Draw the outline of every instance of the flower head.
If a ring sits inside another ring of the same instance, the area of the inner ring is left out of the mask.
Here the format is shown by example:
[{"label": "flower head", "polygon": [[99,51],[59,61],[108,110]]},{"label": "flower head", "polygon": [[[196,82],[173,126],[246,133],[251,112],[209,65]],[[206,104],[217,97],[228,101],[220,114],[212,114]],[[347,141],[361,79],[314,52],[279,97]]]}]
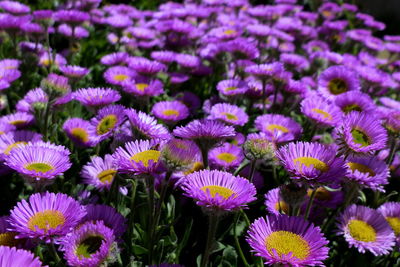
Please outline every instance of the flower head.
[{"label": "flower head", "polygon": [[346,92],[356,90],[360,90],[360,83],[356,74],[352,70],[347,67],[343,66],[332,66],[325,70],[321,73],[318,79],[319,92],[324,96],[329,99],[334,99],[338,95],[342,94]]},{"label": "flower head", "polygon": [[98,137],[94,134],[95,132],[95,127],[89,122],[80,118],[71,118],[66,120],[63,125],[63,129],[68,137],[77,145],[83,147],[91,147],[96,145],[99,141]]},{"label": "flower head", "polygon": [[332,104],[320,97],[314,96],[312,97],[308,97],[304,99],[301,103],[301,110],[305,115],[311,119],[318,125],[326,126],[331,127],[337,126],[341,121],[343,115],[340,109],[336,105]]},{"label": "flower head", "polygon": [[77,201],[65,194],[59,193],[56,194],[52,193],[46,192],[42,194],[37,193],[30,196],[28,201],[24,200],[18,203],[11,212],[10,219],[11,229],[18,232],[18,238],[38,238],[46,240],[63,236],[76,226],[86,213],[84,208]]},{"label": "flower head", "polygon": [[82,168],[81,175],[83,178],[83,182],[87,184],[92,185],[101,191],[104,190],[110,190],[113,181],[117,172],[117,166],[114,158],[112,155],[106,154],[104,157],[104,159],[98,156],[92,157],[90,161]]},{"label": "flower head", "polygon": [[337,226],[339,230],[338,234],[343,234],[345,239],[351,247],[357,248],[359,252],[364,253],[369,250],[374,256],[389,254],[395,243],[395,236],[391,228],[383,215],[379,212],[373,209],[363,206],[359,206],[354,204],[346,208],[346,209],[340,216]]},{"label": "flower head", "polygon": [[101,141],[111,136],[117,127],[119,127],[123,122],[125,118],[125,108],[121,105],[111,105],[103,108],[98,111],[96,116],[91,120],[91,124],[95,127],[95,133]]},{"label": "flower head", "polygon": [[310,266],[323,265],[323,261],[328,257],[329,248],[326,246],[328,242],[323,235],[319,227],[317,227],[300,217],[281,215],[271,215],[264,218],[259,218],[251,225],[248,234],[247,241],[256,253],[256,255],[264,258],[269,265],[277,264],[297,266]]},{"label": "flower head", "polygon": [[396,243],[398,247],[400,244],[400,203],[398,202],[387,202],[385,203],[379,207],[378,211],[382,214],[391,227],[396,237]]},{"label": "flower head", "polygon": [[262,132],[269,137],[270,141],[278,143],[286,142],[295,140],[301,136],[302,130],[301,126],[296,122],[292,119],[279,114],[266,114],[257,117],[255,121],[255,125],[258,130]]},{"label": "flower head", "polygon": [[213,166],[229,170],[237,167],[240,165],[244,158],[243,152],[241,148],[235,145],[229,143],[225,143],[222,145],[214,148],[209,151],[210,164]]},{"label": "flower head", "polygon": [[[21,249],[17,249],[13,247],[4,246],[0,246],[0,262],[2,267],[15,267],[19,266],[30,267],[41,267],[43,266],[39,258],[29,251]],[[3,2],[7,2],[9,1],[5,1]]]},{"label": "flower head", "polygon": [[211,108],[210,119],[214,119],[219,120],[228,124],[228,125],[241,126],[245,125],[246,124],[248,120],[248,116],[244,110],[237,106],[225,103],[221,103],[215,105]]},{"label": "flower head", "polygon": [[175,100],[176,101],[164,101],[158,102],[154,105],[152,109],[152,113],[158,118],[166,122],[167,123],[173,123],[186,119],[189,115],[189,110],[186,105],[185,105],[179,101]]},{"label": "flower head", "polygon": [[212,170],[204,170],[190,174],[183,179],[180,185],[183,190],[185,195],[192,198],[197,201],[197,205],[202,206],[213,211],[231,211],[246,207],[248,203],[256,199],[255,197],[256,191],[255,187],[246,179],[234,176],[227,172]]}]

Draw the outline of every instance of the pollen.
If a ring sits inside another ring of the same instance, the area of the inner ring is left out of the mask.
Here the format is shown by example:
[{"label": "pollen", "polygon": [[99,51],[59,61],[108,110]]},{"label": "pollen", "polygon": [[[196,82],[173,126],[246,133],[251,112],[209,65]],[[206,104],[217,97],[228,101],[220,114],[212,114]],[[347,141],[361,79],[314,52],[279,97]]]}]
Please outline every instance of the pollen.
[{"label": "pollen", "polygon": [[393,230],[396,236],[399,236],[400,234],[400,218],[398,217],[386,217],[386,219],[389,224]]},{"label": "pollen", "polygon": [[227,199],[233,195],[235,194],[235,192],[228,188],[222,186],[214,185],[208,185],[210,186],[205,186],[200,189],[205,192],[209,191],[211,196],[214,198],[217,194],[221,196],[225,199]]},{"label": "pollen", "polygon": [[28,228],[32,230],[33,231],[37,231],[37,229],[43,230],[46,232],[51,229],[55,229],[59,226],[62,226],[65,222],[65,218],[63,214],[59,211],[57,210],[43,210],[45,211],[38,212],[33,215],[29,220],[27,224]]},{"label": "pollen", "polygon": [[357,171],[356,170],[362,173],[368,173],[370,177],[371,176],[375,176],[376,175],[374,171],[367,166],[366,165],[354,162],[348,162],[347,164],[351,170],[353,172]]},{"label": "pollen", "polygon": [[284,133],[288,133],[289,131],[290,130],[286,127],[281,125],[275,124],[270,124],[266,126],[266,130],[268,130],[270,132],[274,132],[275,130],[280,131]]},{"label": "pollen", "polygon": [[279,211],[280,213],[282,212],[286,214],[289,214],[289,205],[285,202],[283,201],[279,201],[275,203],[275,210]]},{"label": "pollen", "polygon": [[21,145],[23,144],[27,144],[27,142],[21,141],[17,142],[16,142],[10,145],[5,149],[3,153],[6,155],[9,155],[12,149],[16,147],[21,144]]},{"label": "pollen", "polygon": [[89,136],[86,130],[82,128],[78,127],[76,128],[71,129],[71,135],[76,139],[82,142],[83,143],[85,143],[89,141]]},{"label": "pollen", "polygon": [[325,111],[321,109],[315,108],[314,107],[311,111],[320,115],[325,119],[328,119],[330,122],[333,118],[332,115]]},{"label": "pollen", "polygon": [[163,110],[162,113],[163,115],[168,116],[179,116],[179,112],[177,110],[171,109],[165,109],[167,110]]},{"label": "pollen", "polygon": [[37,162],[39,163],[33,163],[27,164],[25,165],[25,169],[32,171],[32,170],[38,172],[45,173],[50,171],[54,169],[55,168],[51,165],[46,163]]},{"label": "pollen", "polygon": [[370,225],[364,221],[355,219],[351,220],[350,220],[347,226],[351,236],[355,239],[359,241],[366,242],[374,242],[376,239],[376,232],[374,228]]},{"label": "pollen", "polygon": [[15,232],[6,232],[4,233],[0,233],[0,246],[6,246],[13,247],[17,245],[18,244],[18,240],[14,237],[18,234]]},{"label": "pollen", "polygon": [[265,243],[267,250],[272,254],[274,253],[273,250],[282,258],[282,256],[287,255],[291,253],[293,257],[303,260],[307,258],[310,254],[310,247],[307,241],[301,236],[291,232],[287,231],[277,231],[272,233],[266,238]]},{"label": "pollen", "polygon": [[336,78],[329,81],[328,87],[330,92],[334,95],[338,95],[348,91],[348,87],[346,82],[343,80],[339,78]]},{"label": "pollen", "polygon": [[118,120],[116,115],[112,114],[105,116],[99,123],[97,126],[97,133],[98,135],[102,135],[107,133],[114,128],[117,123]]},{"label": "pollen", "polygon": [[150,166],[149,165],[149,162],[152,161],[155,163],[157,163],[159,159],[160,155],[160,151],[154,150],[147,150],[145,151],[144,151],[137,153],[131,157],[131,161],[132,160],[137,163],[141,162],[146,167]]},{"label": "pollen", "polygon": [[293,160],[293,161],[295,165],[302,169],[303,166],[305,166],[309,168],[312,166],[316,169],[322,172],[325,172],[329,170],[329,166],[327,165],[322,161],[318,159],[311,157],[299,157]]},{"label": "pollen", "polygon": [[90,258],[92,254],[96,253],[100,248],[104,239],[102,236],[89,236],[80,242],[77,246],[75,253],[80,259],[85,258]]},{"label": "pollen", "polygon": [[113,169],[108,169],[110,170],[105,170],[101,172],[97,175],[97,177],[102,183],[107,184],[105,183],[111,184],[117,171]]},{"label": "pollen", "polygon": [[222,112],[221,115],[223,115],[227,118],[226,119],[234,121],[237,121],[238,119],[239,118],[235,115],[227,112]]},{"label": "pollen", "polygon": [[148,84],[144,83],[138,83],[136,84],[135,85],[137,90],[140,90],[138,91],[144,92],[149,86]]},{"label": "pollen", "polygon": [[113,78],[117,81],[124,81],[129,78],[129,76],[124,74],[115,74]]},{"label": "pollen", "polygon": [[351,132],[353,138],[353,142],[357,144],[361,145],[361,147],[364,147],[370,145],[371,143],[370,139],[367,134],[362,131],[363,130],[357,129],[352,129]]},{"label": "pollen", "polygon": [[238,158],[234,155],[230,153],[224,152],[225,153],[221,153],[217,155],[217,157],[218,159],[228,163],[232,163],[233,161],[237,159]]}]

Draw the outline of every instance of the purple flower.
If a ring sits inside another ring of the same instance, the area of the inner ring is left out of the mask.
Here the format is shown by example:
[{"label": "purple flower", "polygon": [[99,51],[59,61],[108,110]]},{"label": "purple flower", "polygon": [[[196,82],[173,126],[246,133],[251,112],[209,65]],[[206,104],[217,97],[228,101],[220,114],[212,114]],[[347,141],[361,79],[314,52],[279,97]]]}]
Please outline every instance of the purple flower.
[{"label": "purple flower", "polygon": [[80,118],[71,118],[66,120],[63,125],[63,129],[68,137],[77,145],[81,147],[91,147],[96,145],[99,141],[98,137],[94,134],[96,131],[95,127],[88,121],[84,120]]},{"label": "purple flower", "polygon": [[336,157],[336,150],[333,146],[329,147],[318,143],[297,142],[295,143],[290,143],[287,145],[280,148],[276,153],[277,158],[279,159],[285,168],[291,175],[293,179],[304,179],[313,183],[326,183],[339,182],[346,173],[343,160],[340,158]]},{"label": "purple flower", "polygon": [[230,79],[232,80],[226,80],[220,81],[217,85],[217,90],[223,95],[228,96],[243,95],[248,89],[248,87],[245,82],[238,80]]},{"label": "purple flower", "polygon": [[346,209],[341,215],[337,224],[339,230],[338,234],[344,235],[345,240],[347,241],[350,247],[355,247],[361,253],[369,251],[376,256],[389,254],[395,244],[395,236],[390,226],[381,213],[373,209],[363,206],[358,206],[354,204],[346,208]]},{"label": "purple flower", "polygon": [[400,203],[398,202],[387,202],[385,203],[379,207],[378,211],[384,216],[386,220],[389,224],[394,232],[394,233],[396,237],[396,243],[398,247],[400,244]]},{"label": "purple flower", "polygon": [[176,101],[164,101],[158,102],[154,105],[152,109],[152,113],[159,119],[163,120],[167,123],[175,123],[182,120],[186,119],[189,115],[189,109],[184,104],[179,101],[175,100]]},{"label": "purple flower", "polygon": [[290,209],[290,208],[289,204],[284,201],[281,196],[280,189],[281,188],[270,189],[264,196],[266,198],[264,203],[268,212],[275,215],[284,214],[285,214],[289,215]]},{"label": "purple flower", "polygon": [[48,97],[46,93],[40,88],[36,88],[27,92],[23,99],[22,99],[16,104],[16,108],[18,112],[31,113],[33,113],[36,105],[43,106],[48,102]]},{"label": "purple flower", "polygon": [[126,64],[129,57],[129,54],[125,52],[115,52],[117,53],[108,54],[102,57],[100,60],[101,63],[108,66],[111,65],[117,65]]},{"label": "purple flower", "polygon": [[118,91],[114,90],[110,88],[94,88],[88,87],[90,88],[85,88],[77,90],[73,94],[74,99],[78,101],[83,105],[87,107],[96,109],[101,108],[114,103],[120,100],[121,96]]},{"label": "purple flower", "polygon": [[241,148],[235,145],[229,143],[225,143],[222,145],[214,148],[209,151],[209,157],[211,166],[217,167],[218,168],[222,168],[225,170],[230,170],[235,168],[239,166],[242,162],[244,158],[243,152]]},{"label": "purple flower", "polygon": [[281,215],[270,215],[265,218],[259,218],[251,225],[248,232],[247,241],[250,245],[257,256],[263,257],[266,261],[265,264],[271,265],[276,264],[298,266],[316,266],[323,265],[323,260],[327,259],[329,250],[327,246],[328,242],[321,232],[320,228],[313,225],[300,217]]},{"label": "purple flower", "polygon": [[134,80],[129,83],[125,83],[122,88],[125,93],[131,94],[138,97],[147,96],[157,96],[163,93],[164,92],[163,88],[163,84],[160,80],[156,79],[152,79],[145,76],[137,76]]},{"label": "purple flower", "polygon": [[379,121],[374,116],[369,114],[352,111],[345,116],[342,124],[337,131],[338,136],[337,140],[340,145],[342,150],[352,153],[359,153],[363,154],[368,153],[372,153],[378,150],[382,149],[386,146],[387,138],[387,133]]},{"label": "purple flower", "polygon": [[1,1],[0,4],[0,8],[7,12],[12,14],[15,15],[23,15],[28,13],[31,11],[29,6],[23,4],[16,1]]},{"label": "purple flower", "polygon": [[159,72],[163,71],[167,68],[166,67],[165,65],[156,61],[153,61],[146,58],[136,57],[134,57],[130,59],[129,58],[128,63],[129,67],[133,69],[133,70],[141,75],[155,75]]},{"label": "purple flower", "polygon": [[[41,267],[43,266],[39,258],[29,251],[21,249],[18,249],[14,247],[2,246],[0,246],[0,261],[2,265],[2,267],[15,267],[19,266],[30,267]],[[5,1],[3,2],[7,2],[9,1]]]},{"label": "purple flower", "polygon": [[131,83],[133,78],[137,75],[134,71],[127,67],[120,66],[116,66],[114,67],[110,67],[103,75],[103,76],[107,83],[114,85],[118,85],[123,86],[123,85]]},{"label": "purple flower", "polygon": [[59,193],[56,194],[52,193],[47,192],[43,193],[37,193],[30,196],[28,201],[24,200],[18,203],[11,212],[10,218],[11,230],[18,232],[18,238],[40,238],[49,241],[53,238],[57,238],[65,235],[78,224],[81,219],[85,216],[86,212],[84,208],[77,201],[65,194]]},{"label": "purple flower", "polygon": [[90,19],[90,17],[88,13],[77,10],[62,10],[55,12],[53,15],[54,20],[57,21],[64,22],[73,26],[76,26]]},{"label": "purple flower", "polygon": [[20,130],[18,131],[14,131],[10,132],[0,135],[0,150],[1,154],[0,158],[3,159],[9,155],[13,149],[21,145],[27,144],[29,142],[36,142],[42,139],[42,135],[32,131],[24,130]]},{"label": "purple flower", "polygon": [[110,190],[112,182],[117,172],[117,166],[115,160],[112,155],[106,154],[103,158],[96,156],[92,157],[90,161],[82,168],[81,175],[85,184],[92,185],[101,191],[106,190]]},{"label": "purple flower", "polygon": [[335,98],[335,104],[346,114],[352,111],[354,111],[372,113],[376,110],[376,106],[374,102],[369,95],[366,94],[361,92],[355,91],[350,91],[339,95]]},{"label": "purple flower", "polygon": [[246,124],[248,120],[248,116],[244,110],[237,106],[225,103],[215,104],[211,109],[211,110],[209,118],[212,119],[219,120],[228,124],[229,125],[238,126],[242,126]]},{"label": "purple flower", "polygon": [[302,129],[300,125],[292,119],[279,114],[266,114],[257,117],[255,121],[255,125],[258,130],[264,133],[269,137],[271,141],[279,143],[291,141],[298,139],[302,133]]},{"label": "purple flower", "polygon": [[61,241],[62,250],[64,251],[64,257],[69,266],[84,267],[97,267],[107,259],[110,255],[115,238],[111,229],[107,227],[101,222],[87,222],[71,232],[70,234],[64,237]]},{"label": "purple flower", "polygon": [[60,66],[59,70],[66,76],[70,78],[78,79],[83,77],[87,75],[89,72],[90,71],[86,68],[78,66],[72,65],[63,65],[65,66]]},{"label": "purple flower", "polygon": [[248,203],[255,200],[256,190],[253,184],[251,184],[248,180],[241,177],[234,176],[227,172],[212,170],[204,170],[190,174],[183,179],[180,185],[185,195],[195,200],[197,205],[202,206],[211,211],[233,211],[242,208],[246,208]]},{"label": "purple flower", "polygon": [[324,96],[329,99],[334,99],[338,95],[342,94],[346,92],[356,90],[360,90],[360,85],[359,81],[355,72],[348,68],[344,66],[332,66],[323,71],[319,76],[318,80],[319,92]]},{"label": "purple flower", "polygon": [[98,111],[96,117],[92,118],[90,122],[95,128],[95,133],[98,137],[100,141],[106,139],[111,136],[116,129],[118,127],[124,122],[125,118],[125,108],[121,105],[111,105],[103,108]]},{"label": "purple flower", "polygon": [[312,96],[304,99],[301,103],[301,112],[309,118],[313,120],[317,125],[322,126],[334,127],[340,125],[343,114],[339,108],[335,105],[318,96]]},{"label": "purple flower", "polygon": [[375,156],[371,157],[365,156],[351,156],[347,158],[346,163],[347,171],[346,178],[351,181],[354,181],[364,187],[370,188],[373,190],[378,190],[384,192],[383,185],[388,184],[389,168],[386,163],[380,160]]}]

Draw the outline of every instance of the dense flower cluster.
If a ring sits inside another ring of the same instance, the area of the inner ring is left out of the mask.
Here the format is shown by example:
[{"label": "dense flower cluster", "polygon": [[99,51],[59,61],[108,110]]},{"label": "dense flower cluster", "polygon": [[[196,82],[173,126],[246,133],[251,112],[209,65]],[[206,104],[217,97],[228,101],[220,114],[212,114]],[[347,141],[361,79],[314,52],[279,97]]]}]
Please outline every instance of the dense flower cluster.
[{"label": "dense flower cluster", "polygon": [[384,35],[385,24],[360,11],[356,5],[335,1],[276,0],[268,2],[244,0],[188,0],[152,5],[158,1],[132,1],[133,5],[97,0],[37,1],[29,6],[16,1],[0,0],[0,172],[2,176],[0,190],[0,266],[74,266],[79,267],[122,266],[244,266],[347,266],[358,260],[376,266],[397,266],[400,246],[399,149],[400,123],[400,35]]}]

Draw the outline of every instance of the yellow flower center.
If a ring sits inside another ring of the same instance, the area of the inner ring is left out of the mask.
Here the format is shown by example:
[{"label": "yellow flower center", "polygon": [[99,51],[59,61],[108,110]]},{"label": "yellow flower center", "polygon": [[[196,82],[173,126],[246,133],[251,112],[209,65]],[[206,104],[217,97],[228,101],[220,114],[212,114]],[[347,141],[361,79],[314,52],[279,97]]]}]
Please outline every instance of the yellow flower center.
[{"label": "yellow flower center", "polygon": [[370,225],[364,221],[355,219],[351,220],[350,220],[347,226],[349,230],[351,236],[355,239],[359,241],[366,242],[374,242],[376,239],[376,232],[374,228]]},{"label": "yellow flower center", "polygon": [[330,81],[328,85],[329,91],[334,95],[338,95],[343,93],[347,91],[348,91],[347,84],[344,80],[337,78],[335,78]]},{"label": "yellow flower center", "polygon": [[108,169],[110,170],[105,170],[101,172],[97,175],[97,177],[102,183],[106,183],[111,184],[115,175],[117,172],[117,171],[113,169]]},{"label": "yellow flower center", "polygon": [[165,109],[167,110],[163,110],[162,113],[163,115],[168,116],[179,116],[179,112],[177,110],[171,109]]},{"label": "yellow flower center", "polygon": [[129,76],[124,74],[117,74],[113,76],[114,80],[119,81],[124,81],[129,78]]},{"label": "yellow flower center", "polygon": [[225,92],[233,91],[237,89],[237,87],[232,86],[230,87],[225,88]]},{"label": "yellow flower center", "polygon": [[12,149],[16,147],[21,144],[27,144],[27,142],[21,141],[17,142],[16,142],[10,145],[5,149],[3,153],[6,155],[9,155]]},{"label": "yellow flower center", "polygon": [[288,133],[289,131],[289,129],[288,128],[281,125],[275,124],[270,124],[266,126],[266,130],[271,131],[269,132],[274,132],[276,130],[280,131],[284,133]]},{"label": "yellow flower center", "polygon": [[86,258],[90,258],[92,254],[96,253],[100,248],[104,239],[102,236],[89,236],[80,242],[75,251],[75,253],[78,257],[79,259]]},{"label": "yellow flower center", "polygon": [[37,162],[39,163],[33,163],[27,164],[23,167],[26,167],[24,168],[30,171],[35,170],[33,171],[44,173],[48,172],[54,169],[55,168],[51,165],[46,163]]},{"label": "yellow flower center", "polygon": [[5,233],[1,233],[0,236],[0,246],[6,246],[13,247],[17,245],[18,244],[18,240],[14,237],[18,234],[15,232],[7,232]]},{"label": "yellow flower center", "polygon": [[217,155],[217,158],[220,160],[224,161],[228,163],[232,163],[233,161],[237,159],[238,158],[234,155],[230,153],[224,152],[225,153],[221,153]]},{"label": "yellow flower center", "polygon": [[20,126],[25,124],[26,122],[26,120],[16,120],[9,122],[9,123],[15,126]]},{"label": "yellow flower center", "polygon": [[201,188],[200,189],[205,192],[209,191],[211,196],[214,198],[217,194],[221,196],[225,199],[229,198],[230,197],[235,194],[235,192],[228,188],[222,186],[214,185],[208,185],[210,186],[205,186]]},{"label": "yellow flower center", "polygon": [[[400,218],[398,217],[386,217],[386,219],[389,224],[393,230],[396,236],[400,235]],[[0,243],[1,245],[1,241]]]},{"label": "yellow flower center", "polygon": [[358,129],[352,129],[351,132],[353,138],[353,142],[357,144],[361,145],[361,147],[364,147],[370,145],[371,143],[370,139],[367,134],[365,134],[362,130]]},{"label": "yellow flower center", "polygon": [[[326,188],[322,187],[319,187],[316,189],[315,198],[321,201],[328,201],[332,199],[332,195],[331,194]],[[312,189],[308,189],[307,194],[310,198],[313,191]]]},{"label": "yellow flower center", "polygon": [[330,122],[333,118],[332,115],[325,111],[317,108],[313,108],[311,111],[320,115],[325,119],[328,119]]},{"label": "yellow flower center", "polygon": [[200,170],[204,168],[204,166],[202,162],[195,162],[194,164],[193,162],[192,168],[184,172],[185,175],[188,175],[192,173]]},{"label": "yellow flower center", "polygon": [[355,111],[362,112],[362,108],[356,104],[350,104],[352,105],[348,105],[342,108],[342,111],[346,113],[346,114],[352,111]]},{"label": "yellow flower center", "polygon": [[144,83],[138,83],[136,84],[135,85],[137,90],[144,92],[149,86],[148,84]]},{"label": "yellow flower center", "polygon": [[296,166],[297,164],[300,169],[301,170],[303,166],[309,167],[313,166],[316,169],[322,172],[325,172],[329,170],[329,166],[320,160],[312,157],[299,157],[293,160],[293,161]]},{"label": "yellow flower center", "polygon": [[233,35],[237,33],[237,31],[232,29],[231,29],[224,31],[224,34],[227,35]]},{"label": "yellow flower center", "polygon": [[116,115],[112,114],[111,114],[104,117],[97,126],[97,133],[98,135],[102,135],[107,133],[114,128],[118,120]]},{"label": "yellow flower center", "polygon": [[220,113],[226,117],[226,119],[236,121],[238,120],[238,117],[235,115],[230,113],[224,112]]},{"label": "yellow flower center", "polygon": [[63,214],[59,211],[57,210],[43,210],[45,211],[38,212],[33,215],[29,220],[27,224],[28,228],[33,231],[36,231],[36,229],[40,229],[45,231],[46,232],[51,229],[55,229],[59,226],[63,225],[65,222],[65,218]]},{"label": "yellow flower center", "polygon": [[76,127],[78,128],[75,128],[71,129],[71,135],[76,139],[82,142],[83,143],[85,143],[89,141],[89,136],[86,130],[82,128]]},{"label": "yellow flower center", "polygon": [[371,176],[375,176],[376,175],[374,171],[367,166],[366,165],[354,162],[348,162],[347,164],[353,173],[354,172],[357,170],[362,173],[368,173],[370,177]]},{"label": "yellow flower center", "polygon": [[291,232],[287,231],[277,231],[270,234],[265,240],[265,244],[268,251],[273,254],[272,248],[274,249],[278,255],[282,258],[282,256],[291,253],[293,257],[303,260],[309,256],[310,252],[310,247],[307,241],[301,236]]},{"label": "yellow flower center", "polygon": [[41,61],[42,65],[46,66],[50,66],[48,65],[52,64],[52,60],[48,59],[44,59]]},{"label": "yellow flower center", "polygon": [[323,11],[322,12],[323,16],[326,17],[330,17],[332,14],[332,12],[327,10]]},{"label": "yellow flower center", "polygon": [[157,163],[159,159],[160,155],[160,151],[154,150],[147,150],[145,151],[144,151],[137,153],[131,157],[131,160],[138,163],[140,162],[143,163],[144,166],[147,167],[149,166],[149,161],[151,160],[155,163]]},{"label": "yellow flower center", "polygon": [[280,212],[284,212],[282,213],[288,214],[289,212],[289,206],[286,202],[282,201],[277,201],[279,202],[276,202],[275,206],[275,210],[279,211]]}]

